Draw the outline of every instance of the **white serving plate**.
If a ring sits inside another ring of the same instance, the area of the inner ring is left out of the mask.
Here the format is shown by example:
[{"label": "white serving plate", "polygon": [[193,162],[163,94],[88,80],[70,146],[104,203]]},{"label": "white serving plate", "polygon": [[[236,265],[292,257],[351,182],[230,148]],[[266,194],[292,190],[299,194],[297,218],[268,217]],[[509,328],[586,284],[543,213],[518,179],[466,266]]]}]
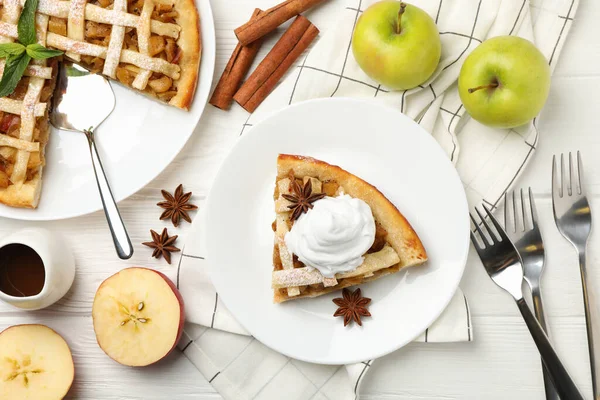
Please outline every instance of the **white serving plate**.
[{"label": "white serving plate", "polygon": [[[396,110],[370,102],[340,98],[315,100],[293,105],[259,123],[242,136],[221,167],[210,193],[207,206],[208,224],[207,246],[211,277],[221,299],[239,322],[254,336],[266,345],[290,357],[315,363],[342,364],[362,361],[385,355],[411,342],[435,321],[452,299],[464,271],[469,243],[469,222],[467,201],[461,182],[453,166],[434,139],[416,123]],[[428,263],[361,286],[364,295],[373,299],[369,309],[373,317],[364,319],[364,325],[344,327],[341,319],[332,316],[337,307],[331,301],[339,292],[313,299],[304,299],[273,305],[271,286],[273,233],[270,226],[275,217],[272,196],[276,171],[276,158],[279,153],[306,155],[339,165],[378,187],[401,211],[419,234],[429,255]]]},{"label": "white serving plate", "polygon": [[[96,142],[115,200],[121,201],[141,189],[166,168],[181,150],[193,133],[205,107],[211,87],[214,70],[216,43],[212,11],[209,0],[197,0],[196,4],[200,13],[202,42],[202,55],[198,85],[194,100],[189,112],[170,107],[136,93],[116,83],[112,84],[117,100],[116,108],[111,115],[97,130]],[[85,135],[77,133],[53,129],[47,149],[47,164],[44,170],[43,187],[39,207],[34,210],[13,208],[0,205],[0,217],[24,220],[56,220],[79,216],[96,211],[102,208]]]}]

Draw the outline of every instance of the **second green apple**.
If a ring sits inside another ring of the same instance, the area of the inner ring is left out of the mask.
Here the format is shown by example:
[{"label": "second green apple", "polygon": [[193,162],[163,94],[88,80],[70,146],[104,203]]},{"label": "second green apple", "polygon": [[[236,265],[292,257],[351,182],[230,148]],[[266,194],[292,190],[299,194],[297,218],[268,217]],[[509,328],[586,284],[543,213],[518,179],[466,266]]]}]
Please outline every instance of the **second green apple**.
[{"label": "second green apple", "polygon": [[483,41],[466,59],[461,69],[458,81],[459,94],[464,107],[474,119],[488,126],[503,128],[513,128],[524,124],[532,119],[540,112],[548,97],[550,85],[550,70],[547,60],[534,44],[523,38],[512,36],[500,36]]},{"label": "second green apple", "polygon": [[413,88],[427,81],[435,71],[441,57],[441,43],[439,33],[436,25],[432,18],[423,10],[410,4],[393,0],[385,0],[376,3],[366,9],[357,22],[353,35],[352,48],[355,59],[363,71],[374,80],[386,87],[395,90],[404,90]]}]

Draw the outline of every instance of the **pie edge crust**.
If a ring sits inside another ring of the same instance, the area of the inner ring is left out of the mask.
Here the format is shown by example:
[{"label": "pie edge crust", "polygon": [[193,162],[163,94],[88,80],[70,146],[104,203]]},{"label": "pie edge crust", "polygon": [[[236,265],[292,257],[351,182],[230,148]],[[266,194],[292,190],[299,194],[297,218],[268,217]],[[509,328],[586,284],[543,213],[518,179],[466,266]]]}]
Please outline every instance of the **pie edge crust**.
[{"label": "pie edge crust", "polygon": [[36,208],[39,202],[42,184],[41,179],[43,168],[43,166],[40,166],[36,175],[33,179],[25,182],[19,187],[16,185],[10,185],[6,188],[0,190],[0,203],[13,207],[28,208]]},{"label": "pie edge crust", "polygon": [[[36,118],[36,126],[37,124],[37,118],[45,118],[48,122],[47,126],[48,132],[44,133],[47,136],[45,145],[40,147],[40,151],[42,155],[43,164],[38,167],[37,172],[34,178],[25,182],[21,185],[10,185],[6,188],[0,188],[0,203],[10,207],[36,209],[39,203],[42,189],[42,178],[45,165],[45,151],[51,136],[52,127],[49,121],[49,111],[52,100],[53,94],[48,99],[46,109],[44,115]],[[57,81],[58,63],[54,58],[50,60],[48,66],[53,68],[51,81],[52,88],[52,92],[54,92]]]},{"label": "pie edge crust", "polygon": [[[176,21],[181,28],[181,33],[177,43],[183,53],[183,57],[179,65],[181,69],[181,74],[177,86],[177,95],[172,98],[167,104],[187,110],[188,110],[194,98],[198,79],[202,47],[201,25],[199,12],[195,4],[194,0],[175,0],[175,9],[179,12],[179,17]],[[127,88],[134,91],[138,90]]]},{"label": "pie edge crust", "polygon": [[[365,283],[399,271],[404,268],[412,266],[420,265],[427,261],[427,254],[419,237],[410,224],[399,210],[374,186],[355,175],[337,166],[309,157],[286,154],[279,154],[277,161],[277,180],[288,177],[289,172],[293,170],[296,177],[312,176],[322,181],[334,180],[343,188],[346,194],[364,201],[369,205],[375,218],[388,233],[386,240],[392,247],[398,255],[401,261],[395,265],[381,270],[379,274],[363,279],[359,284]],[[289,297],[281,294],[279,290],[274,290],[274,302],[278,303],[299,298],[316,297],[348,287],[359,285],[352,280],[343,281],[336,286],[323,288],[319,293]],[[279,257],[279,252],[277,246],[274,246],[273,257]]]}]

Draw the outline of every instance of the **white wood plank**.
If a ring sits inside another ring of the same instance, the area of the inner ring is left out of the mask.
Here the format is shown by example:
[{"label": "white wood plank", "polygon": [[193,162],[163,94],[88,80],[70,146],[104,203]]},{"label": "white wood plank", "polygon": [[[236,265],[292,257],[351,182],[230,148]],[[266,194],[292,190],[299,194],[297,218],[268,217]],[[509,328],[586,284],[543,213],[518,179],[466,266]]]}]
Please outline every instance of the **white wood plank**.
[{"label": "white wood plank", "polygon": [[600,17],[600,8],[596,2],[592,1],[580,1],[576,16],[576,20],[572,27],[568,38],[555,71],[555,75],[560,77],[567,76],[598,76],[600,71],[597,68],[597,64],[600,59],[600,43],[589,38],[597,37],[600,33],[600,26],[597,22]]},{"label": "white wood plank", "polygon": [[[393,354],[378,360],[373,366],[363,385],[363,393],[366,399],[472,400],[541,400],[545,399],[539,355],[515,306],[511,317],[487,316],[474,318],[475,342],[450,345],[444,344],[411,344]],[[554,320],[554,339],[557,344],[557,350],[564,359],[576,382],[586,398],[592,393],[585,340],[584,318],[561,317]]]},{"label": "white wood plank", "polygon": [[[149,229],[159,230],[170,224],[158,221],[160,210],[154,204],[161,200],[160,189],[172,190],[181,182],[194,193],[194,203],[202,207],[220,163],[235,140],[248,114],[235,104],[231,111],[225,112],[208,107],[188,145],[169,167],[146,187],[119,206],[135,247],[135,256],[129,261],[117,260],[102,212],[71,220],[43,223],[29,223],[0,219],[0,237],[24,226],[42,226],[65,235],[74,249],[78,271],[74,286],[65,299],[46,311],[24,313],[0,303],[0,329],[19,323],[45,323],[63,334],[73,349],[77,370],[76,381],[69,398],[82,399],[216,399],[220,397],[208,383],[178,351],[158,365],[143,369],[121,367],[104,355],[95,342],[91,321],[90,310],[96,288],[108,276],[128,266],[141,265],[157,269],[175,278],[179,256],[174,256],[172,265],[150,258],[151,251],[139,244],[149,239]],[[545,280],[546,307],[553,339],[580,387],[588,398],[591,391],[579,275],[572,250],[554,228],[549,195],[551,154],[579,148],[584,150],[589,191],[600,196],[600,162],[595,153],[600,140],[594,120],[599,105],[596,89],[599,85],[600,43],[594,39],[600,35],[600,2],[582,1],[577,18],[556,71],[549,100],[541,120],[539,150],[519,184],[532,186],[539,195],[538,206],[549,256]],[[473,314],[475,343],[437,345],[413,344],[376,362],[362,387],[365,399],[455,399],[466,400],[495,399],[540,400],[544,399],[538,355],[512,300],[491,282],[472,252],[461,286],[469,298]],[[236,44],[233,29],[246,21],[256,6],[265,9],[274,5],[274,0],[230,0],[212,2],[217,28],[217,59],[215,83]],[[344,0],[331,0],[309,16],[323,32],[336,21],[335,8],[343,6]],[[599,265],[600,235],[593,235],[590,247],[590,265]],[[181,235],[178,244],[183,244],[190,225],[185,224],[178,229],[170,228],[169,233]],[[275,33],[268,38],[255,63],[261,60],[278,37]],[[598,273],[592,268],[595,283],[600,284]],[[600,198],[593,202],[594,209],[600,210]]]},{"label": "white wood plank", "polygon": [[594,119],[598,114],[597,88],[600,84],[600,76],[584,76],[575,75],[569,76],[554,77],[548,101],[542,113],[538,127],[540,134],[536,152],[528,167],[518,182],[523,185],[530,186],[539,194],[550,194],[551,186],[551,173],[552,155],[565,152],[580,150],[583,156],[586,186],[589,193],[600,194],[600,163],[596,156],[600,145],[600,135]]}]

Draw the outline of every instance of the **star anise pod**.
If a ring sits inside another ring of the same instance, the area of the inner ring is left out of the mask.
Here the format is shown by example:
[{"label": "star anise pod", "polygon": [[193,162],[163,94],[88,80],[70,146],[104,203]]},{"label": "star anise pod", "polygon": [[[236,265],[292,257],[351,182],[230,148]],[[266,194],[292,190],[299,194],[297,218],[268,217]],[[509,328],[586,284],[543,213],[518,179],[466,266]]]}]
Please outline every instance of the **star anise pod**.
[{"label": "star anise pod", "polygon": [[300,185],[292,176],[291,181],[291,186],[293,194],[282,194],[282,197],[292,203],[292,204],[287,207],[292,210],[291,221],[295,221],[302,214],[313,208],[313,204],[312,203],[325,197],[326,193],[312,193],[312,186],[311,179],[307,180],[306,184]]},{"label": "star anise pod", "polygon": [[164,228],[160,236],[156,231],[150,230],[153,242],[145,242],[141,244],[150,247],[154,249],[152,256],[156,258],[164,257],[167,262],[171,265],[171,252],[179,252],[180,249],[172,245],[177,239],[179,235],[171,236],[170,238],[167,232],[167,228]]},{"label": "star anise pod", "polygon": [[350,322],[355,321],[360,326],[362,327],[361,316],[371,316],[370,312],[367,310],[366,306],[371,302],[371,298],[362,297],[361,289],[359,288],[352,292],[345,287],[342,292],[343,298],[336,298],[332,300],[338,307],[333,317],[344,316],[344,326],[347,326]]},{"label": "star anise pod", "polygon": [[170,218],[174,226],[178,227],[179,223],[182,218],[186,221],[191,223],[191,219],[188,213],[188,211],[194,210],[198,208],[196,205],[188,204],[193,192],[183,193],[183,186],[180,184],[176,189],[173,196],[165,190],[161,190],[161,192],[166,201],[157,203],[157,205],[166,210],[160,215],[160,220],[162,220]]}]

